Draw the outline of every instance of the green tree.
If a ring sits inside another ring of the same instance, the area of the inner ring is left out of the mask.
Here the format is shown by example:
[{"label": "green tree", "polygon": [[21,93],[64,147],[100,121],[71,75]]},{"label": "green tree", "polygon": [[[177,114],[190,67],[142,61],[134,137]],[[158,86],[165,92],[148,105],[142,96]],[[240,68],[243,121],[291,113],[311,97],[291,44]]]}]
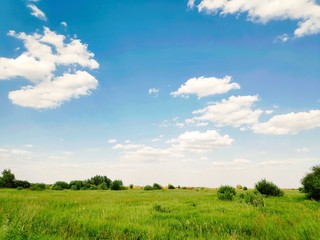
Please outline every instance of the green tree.
[{"label": "green tree", "polygon": [[0,180],[1,187],[6,188],[14,188],[15,186],[15,177],[13,173],[12,173],[10,169],[5,169],[5,171],[4,169],[2,173],[1,182]]},{"label": "green tree", "polygon": [[123,188],[123,184],[122,180],[114,180],[111,185],[111,190],[121,190]]},{"label": "green tree", "polygon": [[301,181],[303,187],[302,191],[306,194],[308,198],[317,200],[318,202],[320,199],[320,165],[318,165],[311,168],[312,172],[308,173]]},{"label": "green tree", "polygon": [[284,194],[284,193],[278,186],[271,182],[267,181],[265,180],[267,179],[262,179],[262,180],[255,184],[255,189],[262,194],[268,196],[283,196]]}]

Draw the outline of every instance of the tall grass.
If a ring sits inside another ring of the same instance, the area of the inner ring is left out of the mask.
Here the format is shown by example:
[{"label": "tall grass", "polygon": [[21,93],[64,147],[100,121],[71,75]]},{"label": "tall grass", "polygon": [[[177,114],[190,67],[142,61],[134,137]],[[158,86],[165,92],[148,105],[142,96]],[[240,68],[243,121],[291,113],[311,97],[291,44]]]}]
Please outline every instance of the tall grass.
[{"label": "tall grass", "polygon": [[217,200],[217,192],[213,190],[177,190],[149,191],[138,190],[116,191],[55,191],[47,190],[39,192],[24,190],[6,190],[0,189],[0,239],[154,239],[320,239],[319,223],[320,219],[320,202],[306,200],[298,191],[286,191],[285,196],[280,198],[265,198],[265,206],[257,207],[237,199],[231,202]]}]

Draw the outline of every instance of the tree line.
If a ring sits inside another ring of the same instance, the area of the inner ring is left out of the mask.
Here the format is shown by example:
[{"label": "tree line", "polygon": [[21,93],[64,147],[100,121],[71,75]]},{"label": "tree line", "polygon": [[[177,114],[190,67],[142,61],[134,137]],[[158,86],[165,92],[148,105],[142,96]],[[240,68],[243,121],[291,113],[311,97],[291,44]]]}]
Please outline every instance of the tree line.
[{"label": "tree line", "polygon": [[56,181],[53,185],[49,185],[42,183],[31,183],[27,181],[23,180],[17,180],[9,168],[2,171],[2,175],[0,178],[0,188],[12,188],[23,189],[40,190],[44,190],[50,188],[53,190],[62,190],[66,189],[77,190],[109,190],[107,189],[116,190],[122,190],[127,188],[123,184],[122,180],[112,180],[106,176],[97,175],[86,180],[73,180],[68,183],[64,181]]},{"label": "tree line", "polygon": [[[49,187],[53,190],[62,190],[66,189],[77,190],[123,190],[128,188],[123,185],[122,180],[112,180],[106,176],[97,175],[86,180],[73,180],[68,183],[63,181],[58,181]],[[301,180],[302,187],[298,189],[306,194],[309,199],[320,200],[320,165],[312,167],[310,172],[305,175]],[[14,188],[21,189],[44,190],[50,186],[43,183],[31,183],[27,181],[15,179],[15,176],[10,169],[4,169],[0,178],[0,188]],[[279,189],[276,185],[271,182],[268,182],[264,179],[263,179],[255,185],[255,189],[264,195],[268,196],[283,196],[283,191]],[[231,186],[222,186],[218,191],[218,197],[221,198],[231,199],[235,192]],[[163,188],[160,184],[155,183],[153,186],[147,185],[143,188],[146,190],[158,190]],[[167,189],[174,189],[173,185],[169,184]],[[133,188],[132,184],[128,187]]]}]

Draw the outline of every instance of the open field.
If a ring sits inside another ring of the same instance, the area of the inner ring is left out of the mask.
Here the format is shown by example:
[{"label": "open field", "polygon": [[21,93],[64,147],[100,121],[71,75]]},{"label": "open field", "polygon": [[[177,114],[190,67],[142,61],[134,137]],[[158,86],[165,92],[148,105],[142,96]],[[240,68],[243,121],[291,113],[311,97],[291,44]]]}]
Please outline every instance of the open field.
[{"label": "open field", "polygon": [[0,189],[0,239],[154,239],[320,239],[320,203],[304,199],[304,195],[295,190],[287,190],[284,197],[273,197],[265,199],[266,207],[256,207],[242,202],[237,198],[231,202],[217,200],[216,190],[169,190],[149,191],[137,190],[115,191],[74,191],[70,190],[58,191],[47,190],[38,192],[26,190],[19,191],[12,189]]}]

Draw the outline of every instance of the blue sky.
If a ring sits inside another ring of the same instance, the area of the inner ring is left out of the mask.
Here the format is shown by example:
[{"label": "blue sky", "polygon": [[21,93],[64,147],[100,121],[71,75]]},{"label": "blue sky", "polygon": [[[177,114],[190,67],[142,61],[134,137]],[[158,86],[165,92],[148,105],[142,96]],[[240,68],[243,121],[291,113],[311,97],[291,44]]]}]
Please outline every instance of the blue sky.
[{"label": "blue sky", "polygon": [[0,169],[11,168],[18,178],[38,182],[52,183],[58,180],[86,179],[96,174],[107,175],[113,179],[121,179],[127,184],[145,185],[153,183],[216,187],[222,184],[253,186],[260,178],[267,178],[282,187],[298,187],[300,180],[312,165],[319,164],[320,116],[320,6],[318,1],[299,0],[292,4],[291,0],[253,1],[232,0],[228,1],[207,0],[197,1],[135,1],[97,0],[93,1],[13,0],[2,0],[0,4],[1,13],[0,26]]}]

